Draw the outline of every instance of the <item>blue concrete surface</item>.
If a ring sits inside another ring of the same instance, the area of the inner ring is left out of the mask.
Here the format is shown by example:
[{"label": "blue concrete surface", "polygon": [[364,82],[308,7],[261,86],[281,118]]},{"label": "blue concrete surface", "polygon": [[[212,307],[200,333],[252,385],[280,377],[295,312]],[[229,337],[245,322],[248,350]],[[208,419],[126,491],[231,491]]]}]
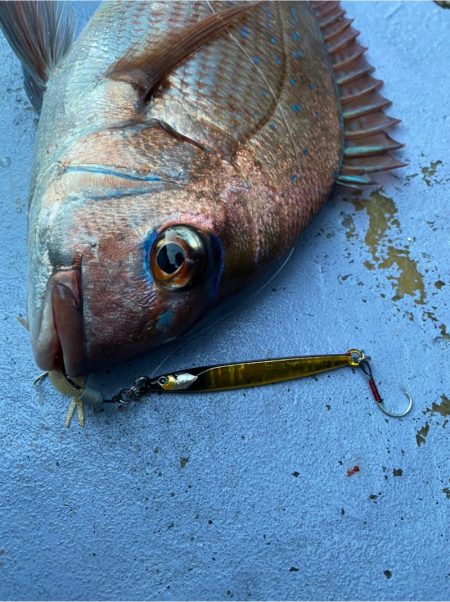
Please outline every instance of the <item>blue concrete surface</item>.
[{"label": "blue concrete surface", "polygon": [[[450,597],[449,528],[450,486],[448,432],[449,364],[449,217],[450,173],[448,147],[450,137],[449,70],[450,13],[429,2],[344,3],[350,15],[355,17],[370,58],[386,82],[384,94],[395,102],[391,113],[404,121],[395,135],[407,144],[403,156],[410,166],[381,180],[383,192],[372,198],[372,209],[349,195],[334,196],[302,236],[297,251],[283,273],[264,290],[210,330],[188,341],[164,362],[163,369],[239,359],[343,351],[355,345],[371,353],[380,387],[392,407],[403,404],[399,385],[406,382],[416,401],[414,412],[402,421],[387,419],[375,408],[363,375],[347,369],[319,377],[261,389],[202,396],[159,397],[123,410],[112,409],[95,415],[88,411],[86,428],[62,428],[68,401],[45,384],[35,391],[31,381],[37,374],[26,333],[15,317],[26,313],[26,210],[36,119],[22,90],[20,67],[2,38],[0,42],[1,61],[0,160],[2,226],[1,299],[1,388],[0,599],[33,599],[221,599],[445,599]],[[111,391],[155,367],[164,355],[159,352],[96,377]],[[87,14],[91,5],[77,6]]]}]

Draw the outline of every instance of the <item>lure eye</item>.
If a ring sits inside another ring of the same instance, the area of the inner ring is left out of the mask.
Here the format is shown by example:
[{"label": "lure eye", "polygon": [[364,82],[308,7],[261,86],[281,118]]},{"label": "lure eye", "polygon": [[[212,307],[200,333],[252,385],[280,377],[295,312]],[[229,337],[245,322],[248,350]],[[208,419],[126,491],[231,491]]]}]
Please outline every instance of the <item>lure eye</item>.
[{"label": "lure eye", "polygon": [[189,285],[204,271],[207,255],[204,239],[198,231],[188,226],[172,226],[163,231],[155,241],[150,252],[150,264],[153,275],[156,281],[170,289],[176,289],[183,288]]}]

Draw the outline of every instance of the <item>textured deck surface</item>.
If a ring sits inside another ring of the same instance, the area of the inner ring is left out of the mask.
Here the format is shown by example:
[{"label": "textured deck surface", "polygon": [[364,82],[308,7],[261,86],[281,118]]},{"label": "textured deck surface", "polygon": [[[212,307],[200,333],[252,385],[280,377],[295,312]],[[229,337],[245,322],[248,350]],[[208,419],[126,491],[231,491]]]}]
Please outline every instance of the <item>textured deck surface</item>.
[{"label": "textured deck surface", "polygon": [[[113,409],[95,415],[88,411],[86,428],[63,428],[67,402],[46,383],[35,391],[31,380],[37,375],[27,335],[15,316],[26,316],[26,206],[36,119],[23,93],[19,65],[0,38],[0,186],[2,254],[1,275],[1,343],[0,594],[1,599],[403,599],[449,599],[450,593],[449,528],[450,523],[449,240],[450,160],[449,41],[450,12],[430,2],[344,3],[350,16],[354,16],[379,77],[385,80],[384,94],[395,102],[390,113],[404,121],[395,134],[408,145],[403,154],[410,166],[381,180],[382,188],[362,197],[334,196],[302,236],[294,256],[282,274],[259,295],[208,332],[194,338],[165,361],[164,369],[221,361],[313,353],[339,353],[351,347],[363,348],[373,357],[376,376],[387,403],[398,408],[403,402],[399,384],[407,384],[415,399],[414,413],[402,421],[387,419],[375,408],[364,376],[349,369],[312,379],[255,390],[202,396],[159,397],[121,411]],[[154,354],[103,377],[111,391],[155,367],[163,356]],[[79,9],[86,14],[92,7],[87,3]]]}]

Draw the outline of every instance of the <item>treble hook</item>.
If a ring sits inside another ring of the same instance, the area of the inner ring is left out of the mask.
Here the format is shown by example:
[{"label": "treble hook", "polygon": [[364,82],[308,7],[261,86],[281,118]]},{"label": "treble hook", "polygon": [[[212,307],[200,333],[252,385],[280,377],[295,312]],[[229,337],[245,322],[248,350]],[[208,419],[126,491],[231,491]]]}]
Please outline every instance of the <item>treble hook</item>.
[{"label": "treble hook", "polygon": [[405,409],[399,413],[392,412],[386,408],[374,380],[371,367],[367,357],[363,353],[359,362],[359,366],[369,379],[369,385],[374,398],[381,411],[388,416],[394,418],[401,418],[407,415],[411,411],[413,404],[413,400],[411,395],[406,388],[407,387],[401,386],[408,400],[408,403]]}]

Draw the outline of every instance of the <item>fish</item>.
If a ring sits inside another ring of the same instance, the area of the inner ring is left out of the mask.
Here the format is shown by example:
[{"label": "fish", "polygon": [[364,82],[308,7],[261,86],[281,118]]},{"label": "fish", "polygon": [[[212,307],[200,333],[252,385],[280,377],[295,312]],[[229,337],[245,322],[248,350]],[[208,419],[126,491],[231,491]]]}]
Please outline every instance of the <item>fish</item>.
[{"label": "fish", "polygon": [[403,146],[387,133],[400,121],[385,114],[390,102],[379,93],[383,82],[375,78],[352,23],[338,1],[282,2],[133,2],[109,1],[102,3],[76,40],[75,23],[66,2],[0,2],[0,26],[22,63],[27,94],[39,117],[28,217],[29,284],[28,315],[33,352],[39,368],[76,377],[152,350],[190,331],[217,305],[285,261],[302,231],[338,185],[360,189],[373,184],[372,174],[404,166],[394,153]]}]

